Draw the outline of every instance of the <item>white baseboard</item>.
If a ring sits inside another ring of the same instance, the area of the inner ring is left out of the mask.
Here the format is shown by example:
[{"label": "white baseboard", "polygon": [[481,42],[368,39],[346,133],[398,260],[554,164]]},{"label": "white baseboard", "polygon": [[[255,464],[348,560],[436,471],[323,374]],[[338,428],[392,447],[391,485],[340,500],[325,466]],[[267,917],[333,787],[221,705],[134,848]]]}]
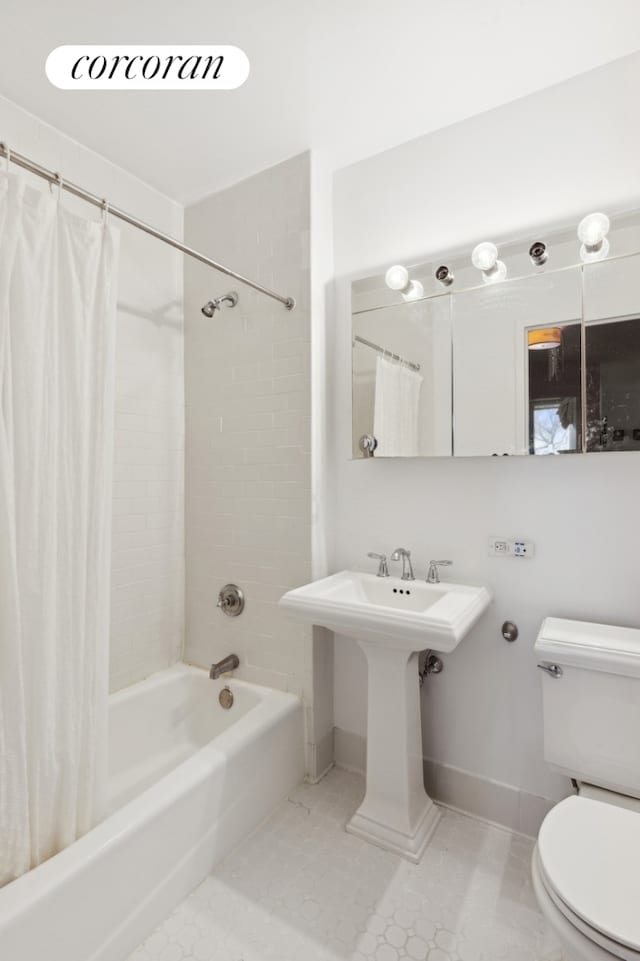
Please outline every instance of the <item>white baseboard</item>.
[{"label": "white baseboard", "polygon": [[[439,803],[535,838],[544,817],[556,802],[499,782],[444,764],[425,758],[423,762],[425,786],[430,796]],[[335,764],[347,769],[363,773],[366,769],[366,737],[335,727],[334,735]]]}]

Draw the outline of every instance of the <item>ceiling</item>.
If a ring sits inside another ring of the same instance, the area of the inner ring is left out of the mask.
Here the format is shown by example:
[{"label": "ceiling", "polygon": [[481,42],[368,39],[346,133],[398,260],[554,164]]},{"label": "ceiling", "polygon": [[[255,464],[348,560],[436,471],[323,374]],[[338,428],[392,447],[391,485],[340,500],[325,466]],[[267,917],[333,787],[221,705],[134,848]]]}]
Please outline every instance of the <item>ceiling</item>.
[{"label": "ceiling", "polygon": [[[389,0],[226,0],[150,0],[97,2],[93,0],[3,0],[0,48],[0,93],[182,203],[189,203],[312,146],[325,151],[332,166],[338,167],[546,87],[640,49],[640,4],[635,0]],[[234,91],[190,92],[91,92],[58,90],[50,85],[43,72],[46,55],[59,44],[83,43],[230,43],[242,47],[249,56],[252,73],[244,86]]]}]

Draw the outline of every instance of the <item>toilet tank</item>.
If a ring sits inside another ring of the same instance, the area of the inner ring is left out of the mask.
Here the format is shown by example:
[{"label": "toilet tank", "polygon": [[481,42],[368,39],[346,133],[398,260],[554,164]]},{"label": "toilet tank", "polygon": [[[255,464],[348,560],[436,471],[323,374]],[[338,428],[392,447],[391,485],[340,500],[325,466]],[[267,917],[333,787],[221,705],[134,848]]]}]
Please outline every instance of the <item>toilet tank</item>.
[{"label": "toilet tank", "polygon": [[640,630],[548,617],[543,623],[535,644],[538,665],[557,666],[560,670],[556,676],[543,670],[539,671],[542,686],[545,760],[556,769],[575,779],[640,798]]}]

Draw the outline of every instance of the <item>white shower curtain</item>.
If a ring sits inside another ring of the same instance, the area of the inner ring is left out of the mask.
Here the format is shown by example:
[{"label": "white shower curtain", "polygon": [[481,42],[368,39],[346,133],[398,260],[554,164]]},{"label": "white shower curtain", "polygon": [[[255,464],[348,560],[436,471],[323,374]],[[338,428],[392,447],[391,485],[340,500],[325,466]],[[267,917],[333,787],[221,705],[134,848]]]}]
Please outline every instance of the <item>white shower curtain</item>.
[{"label": "white shower curtain", "polygon": [[418,456],[419,414],[420,391],[423,379],[421,375],[404,365],[378,356],[376,370],[374,409],[374,435],[377,441],[375,456]]},{"label": "white shower curtain", "polygon": [[102,814],[106,768],[108,652],[116,269],[118,233],[108,225],[84,219],[65,210],[57,195],[31,188],[21,178],[0,177],[0,885],[7,883],[66,846],[91,827]]}]

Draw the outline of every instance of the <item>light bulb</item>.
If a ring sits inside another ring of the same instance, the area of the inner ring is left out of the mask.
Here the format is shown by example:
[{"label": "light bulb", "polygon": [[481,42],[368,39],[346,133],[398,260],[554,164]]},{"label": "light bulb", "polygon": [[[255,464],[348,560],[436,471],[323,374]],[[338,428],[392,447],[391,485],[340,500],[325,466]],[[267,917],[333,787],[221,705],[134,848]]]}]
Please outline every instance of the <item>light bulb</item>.
[{"label": "light bulb", "polygon": [[398,291],[406,291],[409,287],[410,282],[407,268],[401,265],[394,265],[388,269],[385,275],[385,280],[386,284],[390,289]]},{"label": "light bulb", "polygon": [[577,233],[582,244],[580,250],[581,259],[586,262],[603,259],[607,257],[610,247],[607,237],[610,227],[610,220],[604,213],[593,213],[583,218],[578,226]]},{"label": "light bulb", "polygon": [[608,217],[602,213],[594,213],[584,217],[581,221],[577,230],[578,236],[582,243],[588,246],[594,246],[602,242],[608,233],[610,228],[610,222]]},{"label": "light bulb", "polygon": [[418,300],[424,296],[424,289],[422,283],[416,280],[411,280],[407,291],[402,293],[403,299],[408,302]]},{"label": "light bulb", "polygon": [[474,266],[478,269],[482,271],[485,283],[493,283],[505,279],[507,275],[507,269],[505,264],[498,259],[498,250],[496,245],[490,242],[484,242],[477,245],[472,252],[471,259]]},{"label": "light bulb", "polygon": [[472,252],[471,259],[474,266],[478,269],[484,272],[492,269],[496,264],[498,257],[498,250],[495,244],[488,242],[484,242],[477,245]]}]

